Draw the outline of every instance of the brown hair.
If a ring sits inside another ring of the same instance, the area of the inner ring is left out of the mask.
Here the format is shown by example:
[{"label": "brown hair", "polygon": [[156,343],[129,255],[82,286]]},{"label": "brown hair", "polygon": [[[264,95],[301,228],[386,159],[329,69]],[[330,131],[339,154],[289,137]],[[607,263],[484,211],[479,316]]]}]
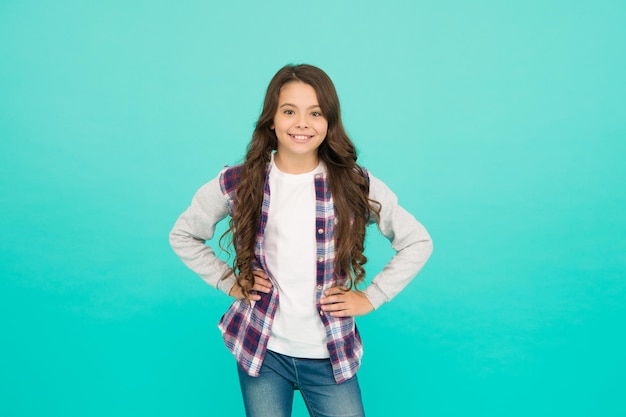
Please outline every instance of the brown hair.
[{"label": "brown hair", "polygon": [[341,284],[353,288],[364,280],[365,272],[363,266],[368,260],[363,254],[365,231],[371,213],[379,214],[380,204],[369,199],[369,182],[363,170],[357,163],[356,148],[344,130],[341,118],[339,100],[333,83],[325,72],[314,66],[304,64],[300,65],[288,65],[280,69],[271,80],[267,89],[262,110],[249,144],[236,194],[236,200],[246,204],[238,204],[230,220],[228,231],[222,237],[231,231],[235,249],[233,269],[245,297],[254,285],[252,265],[255,256],[254,249],[261,215],[266,171],[272,152],[277,149],[277,137],[272,127],[282,87],[289,82],[299,81],[314,87],[322,113],[328,122],[327,136],[318,149],[318,158],[325,163],[337,220],[335,231],[335,271]]}]

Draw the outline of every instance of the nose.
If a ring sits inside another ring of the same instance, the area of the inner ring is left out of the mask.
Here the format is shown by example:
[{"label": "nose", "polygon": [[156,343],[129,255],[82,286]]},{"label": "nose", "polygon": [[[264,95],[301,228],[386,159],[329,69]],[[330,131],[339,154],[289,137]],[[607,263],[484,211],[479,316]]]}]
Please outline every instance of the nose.
[{"label": "nose", "polygon": [[298,119],[296,125],[296,127],[301,128],[303,129],[308,127],[308,123],[307,119],[306,114],[301,114]]}]

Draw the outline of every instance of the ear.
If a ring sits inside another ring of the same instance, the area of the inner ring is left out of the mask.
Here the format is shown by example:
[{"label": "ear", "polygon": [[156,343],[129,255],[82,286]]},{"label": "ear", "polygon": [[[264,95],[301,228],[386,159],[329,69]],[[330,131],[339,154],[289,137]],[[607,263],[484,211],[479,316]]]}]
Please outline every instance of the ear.
[{"label": "ear", "polygon": [[272,125],[271,124],[269,128],[271,129],[269,130],[274,130],[275,128],[274,124],[273,124]]}]

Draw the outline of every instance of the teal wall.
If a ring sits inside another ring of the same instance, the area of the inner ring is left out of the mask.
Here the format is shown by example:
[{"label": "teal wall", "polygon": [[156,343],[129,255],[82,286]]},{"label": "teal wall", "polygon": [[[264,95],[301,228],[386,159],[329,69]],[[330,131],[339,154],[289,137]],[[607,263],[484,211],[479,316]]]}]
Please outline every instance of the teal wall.
[{"label": "teal wall", "polygon": [[[405,206],[428,227],[435,241],[435,253],[419,277],[392,303],[359,320],[366,350],[361,376],[368,416],[523,416],[614,417],[626,415],[626,160],[626,2],[620,0],[572,1],[316,1],[57,1],[0,0],[0,416],[243,416],[233,360],[222,344],[216,323],[230,301],[184,268],[168,246],[166,234],[197,188],[226,165],[240,161],[261,107],[264,90],[274,72],[286,63],[312,63],[325,69],[337,84],[348,130],[360,150],[360,161],[391,186]],[[374,228],[368,242],[371,275],[381,268],[390,252]],[[300,400],[294,415],[305,416]]]}]

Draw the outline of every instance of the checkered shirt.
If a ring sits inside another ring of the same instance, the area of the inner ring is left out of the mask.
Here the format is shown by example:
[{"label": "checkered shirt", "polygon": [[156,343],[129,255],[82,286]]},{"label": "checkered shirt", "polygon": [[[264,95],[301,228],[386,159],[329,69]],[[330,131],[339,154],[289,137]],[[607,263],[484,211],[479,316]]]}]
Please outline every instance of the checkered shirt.
[{"label": "checkered shirt", "polygon": [[[316,291],[317,308],[326,331],[327,345],[335,381],[341,383],[353,377],[359,368],[363,351],[361,339],[353,317],[335,318],[323,312],[319,301],[325,289],[345,283],[345,278],[339,277],[334,273],[334,264],[335,247],[333,238],[336,220],[333,202],[328,181],[325,173],[315,175],[316,213],[316,278],[317,282]],[[251,376],[258,376],[264,359],[273,321],[279,302],[278,288],[274,284],[270,293],[260,293],[261,300],[249,303],[243,300],[236,300],[221,319],[219,325],[226,346],[233,353],[241,367]],[[264,248],[264,232],[267,221],[270,201],[269,177],[270,165],[268,165],[265,182],[261,218],[255,246],[255,267],[264,270],[270,280],[275,281],[267,269]],[[236,203],[236,190],[240,180],[242,166],[238,165],[223,170],[219,177],[220,187],[227,199],[231,214],[235,211]]]}]

